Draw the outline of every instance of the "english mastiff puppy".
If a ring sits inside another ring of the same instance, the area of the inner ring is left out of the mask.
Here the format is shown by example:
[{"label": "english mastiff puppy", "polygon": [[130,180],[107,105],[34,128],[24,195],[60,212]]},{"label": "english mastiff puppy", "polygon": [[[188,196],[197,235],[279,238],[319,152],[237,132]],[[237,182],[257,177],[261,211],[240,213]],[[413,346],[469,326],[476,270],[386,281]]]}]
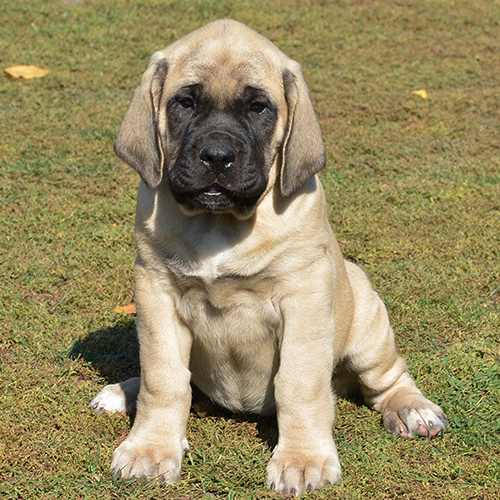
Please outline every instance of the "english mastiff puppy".
[{"label": "english mastiff puppy", "polygon": [[386,310],[361,268],[344,260],[328,222],[326,196],[316,175],[326,163],[320,128],[299,66],[268,40],[236,21],[224,20],[211,23],[154,54],[122,122],[115,144],[116,154],[136,170],[142,178],[137,201],[136,234],[138,256],[135,264],[137,325],[140,348],[141,377],[105,387],[90,405],[98,412],[131,410],[137,400],[137,415],[127,439],[113,452],[112,469],[122,478],[149,476],[171,484],[179,479],[182,460],[187,448],[186,429],[191,400],[191,381],[216,403],[234,412],[278,416],[279,440],[267,468],[269,488],[294,495],[339,481],[341,468],[332,434],[335,412],[334,393],[344,393],[354,384],[359,384],[366,403],[382,414],[384,426],[398,437],[436,437],[448,424],[443,411],[422,395],[397,352]]}]

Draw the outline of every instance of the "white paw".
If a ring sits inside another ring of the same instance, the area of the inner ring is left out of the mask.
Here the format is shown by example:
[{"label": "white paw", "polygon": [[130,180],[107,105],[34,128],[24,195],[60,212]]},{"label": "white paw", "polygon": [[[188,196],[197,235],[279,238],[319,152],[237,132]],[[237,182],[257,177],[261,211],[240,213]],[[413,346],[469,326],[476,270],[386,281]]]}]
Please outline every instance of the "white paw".
[{"label": "white paw", "polygon": [[129,411],[134,408],[129,407],[131,406],[135,406],[135,402],[127,408],[127,400],[125,392],[121,389],[120,384],[110,384],[100,391],[88,406],[97,414],[104,412],[112,413]]}]

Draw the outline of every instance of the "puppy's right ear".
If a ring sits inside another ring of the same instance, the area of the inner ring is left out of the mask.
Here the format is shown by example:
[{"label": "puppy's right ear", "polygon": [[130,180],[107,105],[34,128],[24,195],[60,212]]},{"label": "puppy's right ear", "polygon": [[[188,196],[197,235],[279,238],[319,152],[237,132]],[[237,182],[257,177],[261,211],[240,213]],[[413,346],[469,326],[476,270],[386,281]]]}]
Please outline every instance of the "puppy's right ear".
[{"label": "puppy's right ear", "polygon": [[114,151],[119,157],[137,171],[148,188],[154,189],[160,185],[164,176],[164,165],[166,160],[158,127],[158,111],[163,87],[168,70],[168,65],[163,53],[157,52],[153,56],[142,78],[141,83],[135,92],[132,100],[126,112],[114,145]]}]

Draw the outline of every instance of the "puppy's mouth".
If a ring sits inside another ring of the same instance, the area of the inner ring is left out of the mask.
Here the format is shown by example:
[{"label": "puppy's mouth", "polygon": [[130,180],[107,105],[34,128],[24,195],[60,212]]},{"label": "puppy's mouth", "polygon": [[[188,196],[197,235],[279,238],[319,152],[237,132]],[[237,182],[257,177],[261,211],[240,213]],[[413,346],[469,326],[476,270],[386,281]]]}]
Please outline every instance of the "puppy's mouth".
[{"label": "puppy's mouth", "polygon": [[226,188],[217,183],[215,183],[193,192],[179,192],[174,189],[172,190],[174,197],[178,203],[190,205],[209,212],[226,212],[236,207],[249,208],[254,206],[258,200],[260,194],[256,196],[245,197]]},{"label": "puppy's mouth", "polygon": [[222,212],[230,210],[238,203],[238,197],[229,190],[216,183],[215,183],[192,192],[180,192],[173,189],[174,197],[178,203],[185,205],[186,204],[210,212]]},{"label": "puppy's mouth", "polygon": [[191,200],[194,205],[205,210],[213,212],[221,212],[229,210],[237,204],[237,200],[233,193],[216,183],[206,187],[195,193]]}]

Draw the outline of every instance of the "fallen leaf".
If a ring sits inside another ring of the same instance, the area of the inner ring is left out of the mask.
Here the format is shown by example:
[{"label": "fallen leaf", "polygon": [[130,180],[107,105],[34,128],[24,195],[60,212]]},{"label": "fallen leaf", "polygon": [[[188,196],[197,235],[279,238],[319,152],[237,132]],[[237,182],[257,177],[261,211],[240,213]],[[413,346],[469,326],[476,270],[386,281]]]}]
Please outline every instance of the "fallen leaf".
[{"label": "fallen leaf", "polygon": [[412,94],[416,95],[420,97],[425,100],[429,98],[428,92],[424,89],[422,89],[413,91],[412,90]]},{"label": "fallen leaf", "polygon": [[119,305],[115,307],[114,311],[117,313],[123,314],[134,315],[136,314],[136,307],[134,303],[132,303],[127,305],[121,306]]},{"label": "fallen leaf", "polygon": [[50,73],[50,70],[46,69],[39,68],[35,66],[30,65],[26,66],[22,65],[20,66],[16,66],[3,69],[8,75],[14,78],[22,78],[27,79],[40,78],[45,76]]}]

